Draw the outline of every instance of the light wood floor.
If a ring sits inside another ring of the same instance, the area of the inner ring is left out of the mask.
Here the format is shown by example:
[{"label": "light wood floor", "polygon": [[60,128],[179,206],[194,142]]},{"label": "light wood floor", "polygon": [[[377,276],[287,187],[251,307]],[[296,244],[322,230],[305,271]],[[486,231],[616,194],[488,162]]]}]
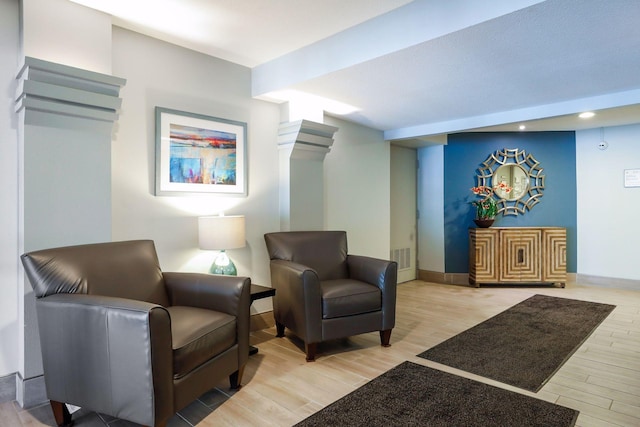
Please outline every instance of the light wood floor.
[{"label": "light wood floor", "polygon": [[[316,363],[305,363],[301,342],[293,337],[275,338],[274,328],[253,333],[252,342],[260,349],[257,355],[251,356],[243,378],[243,387],[196,424],[200,426],[290,426],[350,392],[405,360],[432,367],[579,410],[580,414],[576,425],[582,427],[599,426],[640,426],[640,292],[569,284],[565,289],[546,287],[489,287],[475,288],[413,281],[399,285],[396,327],[393,331],[390,348],[380,348],[378,333],[373,333],[322,344]],[[538,393],[532,393],[416,357],[419,353],[535,294],[541,294],[614,304],[616,308],[591,336]],[[0,405],[0,424],[12,419],[16,426],[37,426],[42,424],[12,404]],[[219,388],[226,391],[226,383]]]}]

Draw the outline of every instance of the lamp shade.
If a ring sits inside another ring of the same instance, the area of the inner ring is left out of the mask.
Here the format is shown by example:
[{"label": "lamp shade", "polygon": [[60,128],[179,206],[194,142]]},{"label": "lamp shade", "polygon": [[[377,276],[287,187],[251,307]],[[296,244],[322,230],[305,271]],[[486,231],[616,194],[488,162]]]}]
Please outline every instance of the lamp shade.
[{"label": "lamp shade", "polygon": [[200,249],[209,250],[220,250],[240,248],[245,247],[245,218],[242,214],[237,216],[210,216],[198,218],[199,228],[199,245]]}]

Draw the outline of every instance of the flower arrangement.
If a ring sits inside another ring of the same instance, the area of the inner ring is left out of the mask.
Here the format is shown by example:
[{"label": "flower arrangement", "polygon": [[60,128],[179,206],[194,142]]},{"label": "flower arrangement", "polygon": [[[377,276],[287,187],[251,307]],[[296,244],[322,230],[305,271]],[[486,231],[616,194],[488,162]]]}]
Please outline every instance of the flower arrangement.
[{"label": "flower arrangement", "polygon": [[471,187],[471,191],[476,195],[483,198],[470,203],[476,208],[476,219],[483,220],[494,219],[497,214],[498,208],[495,200],[493,197],[495,190],[499,189],[505,193],[509,193],[511,191],[511,187],[503,183],[500,183],[494,187],[484,186]]}]

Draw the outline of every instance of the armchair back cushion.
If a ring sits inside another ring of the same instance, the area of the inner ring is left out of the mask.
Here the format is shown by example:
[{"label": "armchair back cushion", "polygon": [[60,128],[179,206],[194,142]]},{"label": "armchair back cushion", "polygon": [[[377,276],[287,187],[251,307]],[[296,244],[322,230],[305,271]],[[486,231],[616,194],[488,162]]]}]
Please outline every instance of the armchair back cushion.
[{"label": "armchair back cushion", "polygon": [[153,240],[138,240],[136,241],[113,242],[108,245],[100,244],[74,246],[36,251],[23,258],[27,275],[37,298],[59,293],[72,293],[111,296],[148,302],[165,306],[170,305]]},{"label": "armchair back cushion", "polygon": [[290,261],[307,266],[315,270],[320,281],[343,279],[348,278],[347,255],[347,237],[345,231],[295,231],[283,233],[269,233],[265,234],[265,240],[271,259],[278,259]]}]

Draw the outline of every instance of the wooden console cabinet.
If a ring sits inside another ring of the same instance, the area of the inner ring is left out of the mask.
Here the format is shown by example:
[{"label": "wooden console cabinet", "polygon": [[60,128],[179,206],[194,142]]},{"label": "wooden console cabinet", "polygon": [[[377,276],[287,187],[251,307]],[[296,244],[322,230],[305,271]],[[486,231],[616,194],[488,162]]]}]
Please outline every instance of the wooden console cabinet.
[{"label": "wooden console cabinet", "polygon": [[518,284],[558,283],[564,288],[566,281],[566,229],[559,227],[493,227],[489,228],[469,228],[469,282],[477,287],[481,284],[520,283]]}]

